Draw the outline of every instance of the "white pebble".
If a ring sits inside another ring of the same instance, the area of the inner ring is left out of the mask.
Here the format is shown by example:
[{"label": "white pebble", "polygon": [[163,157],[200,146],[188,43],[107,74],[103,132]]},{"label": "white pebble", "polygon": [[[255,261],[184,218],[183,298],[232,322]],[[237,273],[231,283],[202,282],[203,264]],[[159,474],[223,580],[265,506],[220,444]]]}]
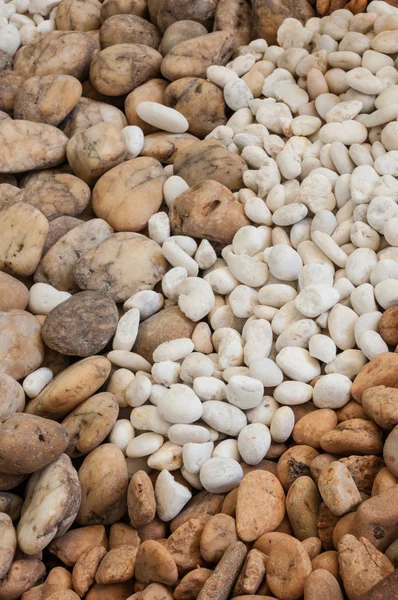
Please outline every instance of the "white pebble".
[{"label": "white pebble", "polygon": [[187,131],[189,127],[189,124],[186,118],[176,110],[158,103],[146,101],[138,104],[136,108],[137,114],[143,121],[159,129],[172,133],[183,133]]},{"label": "white pebble", "polygon": [[29,374],[23,381],[22,386],[26,394],[30,398],[35,398],[44,388],[47,384],[51,382],[54,376],[52,370],[46,367],[41,367]]},{"label": "white pebble", "polygon": [[243,477],[243,470],[239,463],[233,459],[221,457],[214,457],[206,461],[202,466],[200,470],[200,481],[204,488],[209,492],[217,494],[228,492],[238,486]]}]

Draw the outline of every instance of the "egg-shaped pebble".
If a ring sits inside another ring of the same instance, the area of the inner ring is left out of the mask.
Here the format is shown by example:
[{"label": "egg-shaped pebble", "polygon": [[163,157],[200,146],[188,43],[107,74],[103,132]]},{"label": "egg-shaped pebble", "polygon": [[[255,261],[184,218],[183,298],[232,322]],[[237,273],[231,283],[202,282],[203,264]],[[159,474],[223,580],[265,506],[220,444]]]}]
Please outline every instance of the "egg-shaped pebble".
[{"label": "egg-shaped pebble", "polygon": [[242,468],[238,462],[230,458],[220,457],[214,457],[206,461],[202,466],[200,470],[200,481],[204,488],[209,492],[216,494],[228,492],[238,486],[243,477],[243,473]]},{"label": "egg-shaped pebble", "polygon": [[260,423],[252,423],[243,428],[238,437],[238,446],[239,452],[242,458],[247,464],[254,465],[258,464],[264,457],[267,453],[271,443],[271,436],[268,427]]}]

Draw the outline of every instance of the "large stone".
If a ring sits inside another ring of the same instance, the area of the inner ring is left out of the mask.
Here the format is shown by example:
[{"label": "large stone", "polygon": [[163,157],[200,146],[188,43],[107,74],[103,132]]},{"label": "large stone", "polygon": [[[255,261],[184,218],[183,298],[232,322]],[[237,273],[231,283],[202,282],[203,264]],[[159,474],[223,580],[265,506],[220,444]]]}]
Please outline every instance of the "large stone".
[{"label": "large stone", "polygon": [[315,16],[314,11],[306,0],[252,0],[252,15],[253,39],[260,38],[264,38],[271,45],[276,43],[277,30],[285,18],[294,18],[304,23],[310,18]]}]

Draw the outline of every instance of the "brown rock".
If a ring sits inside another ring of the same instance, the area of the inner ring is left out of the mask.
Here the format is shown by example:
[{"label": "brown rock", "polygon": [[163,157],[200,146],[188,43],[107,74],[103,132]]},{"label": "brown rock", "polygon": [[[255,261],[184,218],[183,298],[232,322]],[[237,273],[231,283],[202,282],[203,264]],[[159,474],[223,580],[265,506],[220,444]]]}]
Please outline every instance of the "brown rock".
[{"label": "brown rock", "polygon": [[126,147],[120,132],[118,128],[111,123],[103,122],[90,127],[84,131],[77,134],[70,139],[67,145],[67,159],[73,171],[77,176],[91,186],[105,173],[124,161],[127,153]]},{"label": "brown rock", "polygon": [[15,600],[19,599],[21,595],[35,585],[37,581],[41,579],[45,575],[46,569],[44,564],[38,559],[32,557],[28,559],[15,560],[12,564],[10,569],[5,577],[0,581],[0,600]]},{"label": "brown rock", "polygon": [[242,542],[238,541],[229,546],[210,577],[207,579],[198,596],[198,600],[227,600],[237,577],[245,559],[247,552],[246,546]]},{"label": "brown rock", "polygon": [[323,435],[321,439],[321,448],[327,452],[345,455],[358,454],[362,455],[371,454],[377,455],[381,453],[382,449],[382,436],[381,431],[375,423],[360,419],[351,419],[341,423],[332,431]]},{"label": "brown rock", "polygon": [[293,538],[288,540],[282,541],[273,548],[270,553],[267,564],[267,582],[271,592],[282,600],[298,600],[303,595],[305,582],[312,570],[311,562],[307,553],[301,543],[297,540]]},{"label": "brown rock", "polygon": [[332,537],[334,546],[337,550],[340,541],[346,534],[350,534],[352,532],[352,528],[355,517],[356,512],[350,512],[343,516],[339,520],[334,528]]},{"label": "brown rock", "polygon": [[57,538],[53,539],[50,543],[48,548],[51,554],[53,554],[61,560],[66,566],[74,566],[81,555],[93,546],[101,546],[107,549],[107,539],[105,529],[102,525],[93,525],[91,526],[83,527],[69,531]]},{"label": "brown rock", "polygon": [[136,109],[139,103],[146,101],[151,101],[164,104],[164,92],[168,85],[168,82],[159,78],[157,79],[152,79],[140,86],[136,88],[126,97],[125,104],[125,110],[128,124],[137,126],[141,128],[145,136],[156,131],[156,128],[143,121],[138,116]]},{"label": "brown rock", "polygon": [[118,14],[107,19],[101,28],[99,37],[102,49],[118,44],[122,44],[126,43],[133,44],[143,44],[158,50],[161,39],[160,33],[156,27],[148,21],[138,16],[130,14]]},{"label": "brown rock", "polygon": [[56,30],[75,31],[90,31],[99,29],[101,25],[100,13],[101,7],[101,3],[97,0],[86,0],[83,4],[78,0],[62,0],[57,7],[56,18]]},{"label": "brown rock", "polygon": [[332,462],[336,460],[336,456],[329,454],[321,454],[312,461],[310,469],[311,476],[316,483],[317,483],[322,470]]},{"label": "brown rock", "polygon": [[295,537],[301,541],[318,535],[317,524],[321,499],[315,483],[310,477],[302,476],[295,480],[289,489],[286,499],[286,511]]},{"label": "brown rock", "polygon": [[368,388],[362,395],[362,405],[367,414],[382,428],[390,430],[398,423],[398,389],[391,387],[380,386]]},{"label": "brown rock", "polygon": [[394,476],[398,478],[398,426],[396,426],[390,433],[385,441],[383,452],[383,457],[387,467]]},{"label": "brown rock", "polygon": [[183,19],[173,23],[167,28],[163,35],[159,50],[163,56],[164,56],[173,48],[180,43],[198,37],[206,35],[208,32],[204,26],[198,22],[191,20],[187,20]]},{"label": "brown rock", "polygon": [[305,445],[298,445],[290,448],[283,453],[277,465],[277,476],[286,492],[294,481],[299,477],[305,475],[310,476],[310,467],[313,459],[317,457],[318,453],[315,449]]},{"label": "brown rock", "polygon": [[104,21],[110,17],[114,15],[121,14],[130,14],[139,16],[147,19],[148,13],[148,6],[146,0],[105,0],[102,4],[100,14],[102,21]]},{"label": "brown rock", "polygon": [[185,116],[189,124],[189,132],[197,137],[202,138],[212,132],[215,127],[226,124],[227,120],[225,113],[225,105],[222,91],[214,84],[204,79],[192,77],[185,77],[170,84],[165,91],[164,100],[166,105],[176,110]]},{"label": "brown rock", "polygon": [[392,346],[396,346],[398,343],[398,306],[394,306],[389,308],[383,313],[379,323],[379,332],[383,339],[388,345]]},{"label": "brown rock", "polygon": [[339,584],[335,577],[328,571],[324,569],[318,569],[310,574],[305,583],[304,590],[304,600],[318,600],[320,597],[324,600],[345,600]]},{"label": "brown rock", "polygon": [[20,192],[19,188],[15,187],[15,186],[8,183],[0,183],[0,210],[7,208],[20,200],[19,196]]},{"label": "brown rock", "polygon": [[0,471],[11,474],[25,474],[32,473],[41,469],[54,460],[66,449],[68,442],[68,436],[66,430],[56,422],[36,416],[20,413],[16,413],[0,417]]},{"label": "brown rock", "polygon": [[61,590],[59,591],[54,592],[50,595],[46,597],[50,600],[79,600],[80,596],[79,596],[72,590]]},{"label": "brown rock", "polygon": [[352,532],[358,537],[362,536],[369,540],[379,550],[384,551],[398,536],[398,519],[397,515],[398,509],[398,486],[396,485],[375,496],[371,497],[359,506],[353,524]]},{"label": "brown rock", "polygon": [[[163,186],[166,180],[162,165],[153,158],[140,157],[125,162],[109,171],[99,180],[94,189],[92,198],[93,208],[98,217],[103,218],[117,231],[137,232],[146,227],[151,216],[158,211],[163,200]],[[144,195],[147,199],[145,203],[141,202]]]},{"label": "brown rock", "polygon": [[301,542],[303,546],[307,552],[309,556],[311,561],[317,556],[319,555],[322,550],[322,544],[321,540],[317,537],[313,536],[306,539]]},{"label": "brown rock", "polygon": [[13,489],[23,482],[26,477],[25,475],[12,475],[0,472],[0,491],[5,492]]},{"label": "brown rock", "polygon": [[39,210],[51,221],[62,215],[66,215],[74,217],[82,213],[89,203],[91,193],[89,187],[80,179],[71,174],[61,173],[53,173],[43,177],[31,177],[24,186],[19,195],[20,200],[33,206]]},{"label": "brown rock", "polygon": [[95,55],[90,67],[90,80],[94,87],[101,93],[111,96],[119,96],[130,92],[147,81],[159,75],[160,66],[162,57],[154,48],[141,44],[122,43],[107,48]]},{"label": "brown rock", "polygon": [[398,387],[398,354],[385,352],[378,355],[364,366],[354,380],[351,390],[351,394],[357,402],[361,402],[362,396],[365,390],[374,386]]},{"label": "brown rock", "polygon": [[370,494],[376,476],[384,466],[383,460],[380,457],[372,456],[348,456],[350,457],[339,459],[348,469],[359,491]]},{"label": "brown rock", "polygon": [[124,583],[104,585],[94,584],[90,589],[85,597],[85,600],[109,600],[110,597],[113,600],[125,600],[133,594],[133,588],[132,581],[122,582]]},{"label": "brown rock", "polygon": [[361,598],[361,600],[398,600],[398,569],[395,569],[395,571],[383,579],[373,587],[364,595]]},{"label": "brown rock", "polygon": [[0,110],[9,113],[13,113],[15,98],[19,89],[22,85],[25,79],[11,70],[0,70]]},{"label": "brown rock", "polygon": [[[76,520],[79,525],[101,524],[108,525],[117,521],[123,516],[125,511],[128,480],[127,468],[123,453],[113,444],[107,443],[95,448],[84,460],[78,473],[82,491],[82,500]],[[106,480],[106,487],[102,484]]]},{"label": "brown rock", "polygon": [[91,356],[100,352],[107,344],[114,334],[118,321],[118,313],[116,305],[110,296],[94,291],[85,291],[74,295],[52,309],[47,316],[42,329],[43,340],[47,346],[63,354],[84,357]]},{"label": "brown rock", "polygon": [[206,29],[210,28],[213,21],[217,2],[214,0],[198,0],[194,3],[189,0],[180,0],[177,4],[172,0],[162,0],[159,4],[159,8],[157,12],[157,25],[162,33],[171,25],[176,22],[183,20],[189,20],[197,22],[203,25]]},{"label": "brown rock", "polygon": [[200,553],[206,562],[214,563],[218,563],[229,546],[238,540],[235,519],[228,515],[219,512],[218,514],[211,516],[205,525],[200,540]]},{"label": "brown rock", "polygon": [[358,540],[352,535],[347,534],[341,539],[338,550],[340,574],[343,581],[346,594],[350,600],[358,600],[375,585],[385,577],[394,571],[394,568],[390,561],[369,542],[366,538],[362,537]]},{"label": "brown rock", "polygon": [[[124,302],[132,295],[142,290],[153,289],[157,282],[161,280],[167,268],[167,264],[160,247],[156,242],[140,234],[124,232],[126,233],[116,233],[96,247],[86,253],[78,262],[74,270],[74,278],[81,289],[95,290],[110,295],[117,302]],[[134,263],[134,269],[130,268]]]},{"label": "brown rock", "polygon": [[6,311],[14,309],[24,310],[28,304],[29,294],[27,287],[17,279],[3,272],[0,272],[0,311]]},{"label": "brown rock", "polygon": [[119,582],[127,581],[133,577],[135,565],[135,562],[138,550],[138,546],[123,545],[110,550],[103,558],[96,572],[95,579],[97,583],[102,584],[121,583]]},{"label": "brown rock", "polygon": [[170,220],[173,233],[187,235],[198,238],[204,238],[225,245],[230,244],[235,234],[240,228],[249,224],[248,220],[245,215],[243,205],[238,202],[228,188],[215,181],[207,180],[201,182],[179,195],[176,199],[170,211]]},{"label": "brown rock", "polygon": [[269,45],[275,44],[277,37],[277,31],[282,22],[286,18],[296,18],[304,24],[308,19],[314,17],[315,14],[309,3],[305,0],[283,0],[283,2],[276,0],[253,0],[252,7],[253,39],[262,38],[266,39]]},{"label": "brown rock", "polygon": [[111,369],[111,363],[105,356],[92,356],[75,363],[57,375],[26,407],[26,412],[30,414],[35,414],[57,420],[62,419],[83,402],[93,395],[104,383],[108,377]]},{"label": "brown rock", "polygon": [[225,65],[231,57],[234,47],[235,40],[232,33],[224,31],[219,31],[205,35],[179,43],[171,49],[162,61],[161,72],[166,79],[173,81],[182,77],[192,76],[205,78],[207,69],[210,65]]},{"label": "brown rock", "polygon": [[191,187],[202,181],[210,178],[224,185],[233,191],[244,187],[242,177],[247,168],[245,161],[238,155],[231,152],[215,140],[206,140],[190,144],[187,148],[178,151],[174,161],[174,174],[182,177],[188,184]]},{"label": "brown rock", "polygon": [[216,8],[213,31],[230,31],[235,37],[235,43],[237,48],[241,46],[249,44],[251,40],[251,6],[244,0],[219,0]]},{"label": "brown rock", "polygon": [[23,378],[40,366],[44,356],[44,347],[40,332],[41,328],[36,318],[29,313],[24,311],[16,309],[0,312],[0,371],[18,380]]},{"label": "brown rock", "polygon": [[71,590],[72,588],[72,575],[64,567],[54,567],[49,573],[44,583],[38,586],[32,588],[22,596],[22,600],[44,600],[55,592]]},{"label": "brown rock", "polygon": [[398,479],[389,471],[387,467],[380,470],[375,479],[372,487],[371,494],[372,496],[376,496],[381,493],[397,484],[398,484]]},{"label": "brown rock", "polygon": [[285,495],[282,486],[278,480],[273,474],[266,471],[253,471],[245,476],[241,481],[238,492],[236,511],[236,527],[239,538],[246,542],[254,541],[263,534],[275,530],[281,522],[285,514]]},{"label": "brown rock", "polygon": [[323,435],[334,429],[338,425],[338,420],[335,411],[328,409],[320,409],[303,416],[297,423],[297,419],[293,430],[292,437],[297,444],[305,444],[317,449],[320,448],[320,441]]},{"label": "brown rock", "polygon": [[162,521],[156,516],[150,523],[146,525],[139,528],[137,532],[141,541],[152,540],[160,540],[166,538],[167,535],[166,530],[166,523]]},{"label": "brown rock", "polygon": [[103,392],[93,396],[84,402],[68,415],[62,423],[69,436],[69,443],[65,453],[74,458],[87,454],[103,442],[111,430],[117,419],[119,411],[119,407],[114,395],[107,392]]},{"label": "brown rock", "polygon": [[140,156],[144,156],[158,160],[162,163],[173,164],[178,151],[183,149],[197,141],[197,138],[188,133],[178,134],[160,132],[158,133],[153,133],[145,136],[143,149]]},{"label": "brown rock", "polygon": [[[0,371],[0,417],[13,413],[19,412],[23,412],[25,405],[25,393],[21,385],[12,377],[3,372]],[[1,284],[1,277],[0,282]]]},{"label": "brown rock", "polygon": [[359,403],[354,400],[350,400],[345,406],[340,409],[336,410],[336,414],[339,423],[348,420],[356,418],[365,419],[365,421],[368,417],[363,407]]},{"label": "brown rock", "polygon": [[151,480],[145,471],[138,471],[131,477],[128,489],[127,499],[128,511],[131,524],[135,527],[140,527],[149,523],[154,519],[156,512],[156,503],[154,489]]},{"label": "brown rock", "polygon": [[82,97],[76,106],[67,117],[62,125],[64,133],[70,138],[77,134],[82,132],[88,128],[102,122],[111,122],[121,130],[127,125],[126,118],[120,109],[105,102]]},{"label": "brown rock", "polygon": [[258,538],[254,544],[254,548],[260,551],[268,557],[275,545],[282,541],[287,541],[293,537],[288,534],[277,532],[271,532],[262,535]]},{"label": "brown rock", "polygon": [[0,229],[2,233],[0,240],[0,269],[9,268],[17,275],[26,276],[32,275],[39,263],[49,226],[48,221],[44,215],[38,210],[32,206],[23,202],[18,202],[0,211]]},{"label": "brown rock", "polygon": [[14,118],[37,122],[45,123],[56,126],[71,112],[78,102],[82,94],[82,86],[79,80],[69,75],[56,74],[58,75],[37,76],[27,79],[19,89],[15,99],[14,114]]},{"label": "brown rock", "polygon": [[174,600],[196,600],[197,597],[203,586],[212,573],[211,570],[204,568],[196,568],[185,575],[174,590]]},{"label": "brown rock", "polygon": [[118,522],[111,525],[109,535],[109,548],[112,549],[123,545],[136,546],[138,547],[140,543],[140,538],[136,530],[126,524],[121,522]]},{"label": "brown rock", "polygon": [[[221,508],[221,513],[228,515],[235,518],[236,510],[237,496],[238,492],[238,488],[235,488],[235,489],[228,493],[226,496]],[[244,474],[246,474],[245,471]]]},{"label": "brown rock", "polygon": [[60,216],[49,222],[49,228],[48,232],[43,249],[42,253],[42,257],[46,256],[45,255],[55,243],[70,231],[76,227],[85,223],[80,219],[74,217],[64,216]]},{"label": "brown rock", "polygon": [[321,539],[324,550],[330,550],[334,549],[333,539],[333,535],[334,529],[339,520],[338,516],[334,515],[324,502],[322,502],[319,509],[319,513],[317,526],[318,528],[318,537]]},{"label": "brown rock", "polygon": [[201,541],[202,533],[206,524],[212,517],[206,514],[203,514],[196,517],[189,519],[172,533],[167,540],[167,547],[177,566],[184,571],[188,571],[194,569],[198,566],[202,566],[203,562],[201,554]]},{"label": "brown rock", "polygon": [[55,74],[65,74],[73,76],[80,80],[86,79],[92,59],[99,46],[98,42],[92,37],[84,33],[67,31],[53,31],[21,47],[14,58],[14,71],[26,79],[33,76],[39,76]]},{"label": "brown rock", "polygon": [[318,569],[324,569],[330,572],[335,578],[339,577],[338,552],[334,550],[330,550],[320,554],[312,560],[312,566],[314,571]]},{"label": "brown rock", "polygon": [[341,516],[355,508],[361,502],[361,496],[347,467],[339,461],[336,461],[331,463],[324,469],[320,475],[318,482],[319,491],[325,503],[334,515]]},{"label": "brown rock", "polygon": [[92,585],[95,583],[95,575],[100,562],[107,552],[105,547],[101,544],[96,546],[89,546],[86,550],[82,552],[74,566],[72,575],[73,581],[73,586],[75,590],[80,596],[84,596]]},{"label": "brown rock", "polygon": [[233,595],[235,596],[251,594],[256,594],[261,584],[266,572],[267,556],[255,549],[252,549],[247,555],[241,571],[233,589]]},{"label": "brown rock", "polygon": [[186,504],[184,508],[170,523],[170,529],[172,533],[174,531],[189,519],[193,517],[197,517],[198,515],[205,514],[214,515],[218,513],[224,499],[224,494],[212,494],[203,490],[197,494]]},{"label": "brown rock", "polygon": [[98,246],[105,240],[111,236],[113,232],[112,228],[102,219],[93,219],[69,231],[54,244],[40,262],[34,277],[35,282],[47,283],[62,291],[68,291],[75,294],[79,289],[73,278],[73,271],[80,257]]},{"label": "brown rock", "polygon": [[191,321],[176,306],[172,306],[162,310],[147,319],[140,324],[139,330],[136,341],[133,348],[134,352],[139,354],[149,361],[153,362],[153,352],[157,346],[166,341],[183,337],[191,337],[196,324]]},{"label": "brown rock", "polygon": [[154,582],[163,583],[166,585],[174,585],[178,579],[178,573],[176,564],[170,553],[164,545],[152,540],[147,540],[140,545],[136,559],[136,580],[145,583],[150,583]]}]

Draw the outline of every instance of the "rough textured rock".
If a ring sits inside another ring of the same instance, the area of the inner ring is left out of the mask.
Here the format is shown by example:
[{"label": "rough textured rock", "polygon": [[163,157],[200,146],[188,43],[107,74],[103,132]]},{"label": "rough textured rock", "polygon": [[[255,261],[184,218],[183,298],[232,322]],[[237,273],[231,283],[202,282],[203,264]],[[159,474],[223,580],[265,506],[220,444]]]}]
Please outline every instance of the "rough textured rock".
[{"label": "rough textured rock", "polygon": [[[153,158],[140,157],[125,162],[109,171],[99,180],[94,188],[92,202],[94,210],[98,217],[103,218],[117,231],[123,231],[136,232],[142,230],[147,224],[150,217],[159,210],[163,199],[163,185],[166,179],[162,165]],[[146,201],[141,201],[144,196]]]},{"label": "rough textured rock", "polygon": [[198,238],[204,238],[225,245],[230,244],[235,234],[240,228],[249,224],[249,220],[245,217],[243,206],[235,198],[231,191],[223,185],[215,181],[205,179],[177,197],[170,212],[170,221],[173,233],[186,235]]},{"label": "rough textured rock", "polygon": [[67,173],[52,173],[45,177],[31,177],[18,195],[20,200],[33,206],[42,212],[46,216],[49,221],[62,216],[76,216],[83,212],[89,202],[91,193],[89,187],[79,178]]},{"label": "rough textured rock", "polygon": [[20,48],[14,58],[14,69],[16,73],[27,79],[29,77],[56,74],[64,74],[71,75],[80,80],[86,79],[88,74],[90,65],[95,52],[99,49],[99,43],[91,36],[81,32],[59,31],[53,31]]},{"label": "rough textured rock", "polygon": [[[51,125],[27,121],[6,119],[0,122],[0,172],[7,173],[19,173],[33,169],[54,167],[64,162],[67,138],[61,131]],[[9,151],[12,146],[12,152]]]},{"label": "rough textured rock", "polygon": [[170,84],[165,91],[164,98],[165,104],[176,110],[185,116],[189,124],[188,132],[202,139],[218,126],[226,124],[227,118],[225,114],[225,105],[222,92],[219,87],[212,83],[201,78],[189,77],[185,77]]},{"label": "rough textured rock", "polygon": [[216,9],[213,30],[216,31],[228,31],[232,33],[236,36],[236,47],[248,44],[251,40],[251,8],[249,4],[246,0],[219,0]]},{"label": "rough textured rock", "polygon": [[150,157],[159,161],[162,163],[173,164],[175,158],[178,151],[183,149],[190,145],[198,139],[194,136],[188,133],[180,134],[174,134],[161,132],[145,135],[143,148],[141,152],[141,156]]},{"label": "rough textured rock", "polygon": [[101,387],[108,377],[111,369],[111,364],[109,360],[102,356],[92,356],[75,363],[57,375],[26,407],[26,412],[58,420],[62,419],[85,400],[91,396]]},{"label": "rough textured rock", "polygon": [[44,323],[42,330],[43,339],[46,345],[62,354],[86,357],[99,353],[107,344],[115,332],[118,320],[118,313],[116,305],[111,297],[95,291],[85,291],[72,296],[51,310]]},{"label": "rough textured rock", "polygon": [[16,379],[21,379],[39,367],[44,357],[44,345],[41,336],[41,328],[39,323],[35,316],[22,310],[9,310],[0,313],[0,370],[5,373]]},{"label": "rough textured rock", "polygon": [[56,126],[71,112],[78,102],[82,94],[82,86],[79,80],[69,75],[50,75],[39,77],[31,77],[20,87],[16,96],[14,108],[14,118],[37,122],[45,123]]},{"label": "rough textured rock", "polygon": [[147,81],[158,76],[162,57],[156,50],[148,46],[141,44],[122,43],[107,48],[98,53],[94,58],[90,67],[90,80],[93,85],[99,92],[112,96],[119,96],[130,92]]},{"label": "rough textured rock", "polygon": [[314,10],[306,0],[284,0],[281,2],[278,0],[252,0],[252,17],[253,35],[254,39],[259,38],[264,38],[271,45],[276,43],[276,37],[277,31],[283,20],[288,17],[295,18],[304,23],[310,18],[315,16]]},{"label": "rough textured rock", "polygon": [[137,44],[143,44],[151,47],[157,50],[161,41],[161,37],[157,28],[149,22],[136,15],[119,14],[111,17],[105,21],[100,30],[100,42],[103,49],[113,45],[126,43]]},{"label": "rough textured rock", "polygon": [[234,36],[229,32],[219,31],[182,42],[171,49],[165,57],[161,66],[161,71],[164,77],[172,81],[188,76],[205,78],[207,68],[211,65],[225,65],[231,57],[234,47]]},{"label": "rough textured rock", "polygon": [[178,307],[173,306],[160,311],[147,319],[140,324],[139,331],[133,349],[133,351],[139,354],[149,361],[153,362],[153,352],[157,346],[166,341],[183,337],[191,337],[191,336],[196,325],[182,313]]},{"label": "rough textured rock", "polygon": [[178,151],[174,161],[174,174],[182,177],[191,187],[203,180],[211,179],[219,182],[234,191],[244,187],[242,177],[247,168],[246,162],[238,155],[233,153],[228,150],[218,142],[213,140],[206,140],[190,144],[189,146]]},{"label": "rough textured rock", "polygon": [[74,278],[81,289],[95,290],[111,295],[115,302],[123,302],[138,291],[152,289],[165,273],[167,264],[160,247],[156,242],[140,234],[127,232],[115,234],[93,249],[86,253],[78,262],[74,270]]},{"label": "rough textured rock", "polygon": [[113,230],[106,222],[101,219],[93,219],[70,230],[53,245],[42,259],[35,273],[35,282],[47,283],[55,287],[59,290],[74,293],[80,290],[73,278],[73,270],[80,257],[99,245],[113,234]]}]

